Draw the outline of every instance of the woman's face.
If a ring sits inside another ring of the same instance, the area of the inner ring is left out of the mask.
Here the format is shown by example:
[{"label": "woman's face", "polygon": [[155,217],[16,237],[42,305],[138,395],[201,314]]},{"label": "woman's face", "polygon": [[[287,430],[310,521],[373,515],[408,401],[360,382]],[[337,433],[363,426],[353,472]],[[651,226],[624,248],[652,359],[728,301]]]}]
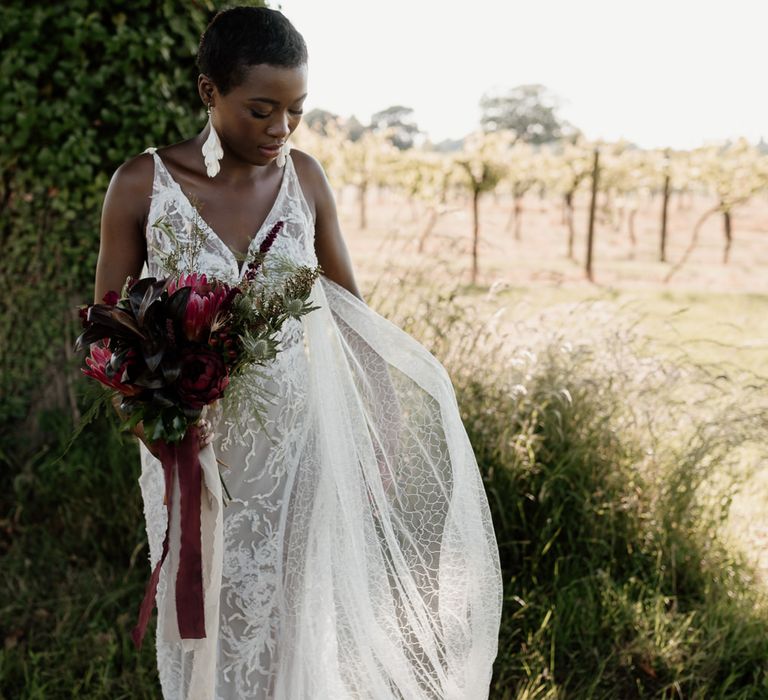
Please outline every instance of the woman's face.
[{"label": "woman's face", "polygon": [[200,94],[206,106],[212,94],[212,122],[222,142],[223,148],[239,158],[254,165],[266,165],[278,156],[280,146],[300,124],[304,100],[307,93],[307,64],[292,68],[280,67],[259,63],[248,68],[244,81],[223,97],[209,79],[201,74],[199,81]]}]

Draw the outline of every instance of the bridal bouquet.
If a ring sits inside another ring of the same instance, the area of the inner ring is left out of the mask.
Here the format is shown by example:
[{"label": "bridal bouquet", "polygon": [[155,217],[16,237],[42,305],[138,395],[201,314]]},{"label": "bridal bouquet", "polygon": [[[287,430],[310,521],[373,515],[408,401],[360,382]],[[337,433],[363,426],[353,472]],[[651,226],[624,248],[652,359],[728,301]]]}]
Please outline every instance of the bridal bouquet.
[{"label": "bridal bouquet", "polygon": [[[181,638],[204,638],[200,529],[202,475],[197,424],[205,407],[224,398],[246,371],[272,362],[281,348],[277,335],[287,318],[299,318],[317,308],[306,301],[321,268],[296,265],[285,259],[266,269],[265,257],[285,222],[276,223],[250,261],[242,281],[236,285],[182,268],[177,257],[163,261],[172,274],[165,278],[127,278],[120,294],[110,289],[99,303],[79,307],[83,331],[75,342],[76,350],[89,349],[82,372],[100,382],[113,400],[119,398],[124,419],[121,428],[129,430],[143,420],[145,439],[157,445],[165,476],[169,529],[174,470],[178,471],[181,514],[181,550],[176,587],[177,613]],[[167,529],[162,556],[150,578],[133,637],[136,647],[140,646],[153,604],[159,572],[169,548]],[[253,406],[265,405],[256,396]],[[279,278],[280,285],[270,283]]]},{"label": "bridal bouquet", "polygon": [[231,380],[248,368],[269,363],[280,349],[275,337],[287,318],[297,318],[315,309],[306,302],[320,269],[296,265],[279,290],[269,292],[262,283],[264,257],[284,224],[281,220],[272,229],[251,261],[241,285],[231,285],[195,272],[179,272],[168,278],[128,278],[119,297],[116,291],[106,292],[101,304],[83,305],[79,311],[84,330],[74,345],[78,351],[90,344],[90,354],[82,371],[121,397],[120,408],[128,417],[121,427],[129,430],[142,420],[147,441],[180,442],[200,417],[203,407],[223,397]]}]

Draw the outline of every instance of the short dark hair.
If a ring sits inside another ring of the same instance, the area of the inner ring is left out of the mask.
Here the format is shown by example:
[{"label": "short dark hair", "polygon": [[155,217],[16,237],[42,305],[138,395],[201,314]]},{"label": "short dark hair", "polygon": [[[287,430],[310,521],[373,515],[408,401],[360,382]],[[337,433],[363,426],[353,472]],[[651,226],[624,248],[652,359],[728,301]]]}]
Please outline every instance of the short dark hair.
[{"label": "short dark hair", "polygon": [[252,65],[261,64],[292,68],[307,63],[308,56],[306,44],[302,36],[281,12],[264,7],[253,7],[239,6],[220,11],[214,16],[201,37],[196,60],[198,69],[212,80],[221,94],[225,95],[244,81],[247,68]]}]

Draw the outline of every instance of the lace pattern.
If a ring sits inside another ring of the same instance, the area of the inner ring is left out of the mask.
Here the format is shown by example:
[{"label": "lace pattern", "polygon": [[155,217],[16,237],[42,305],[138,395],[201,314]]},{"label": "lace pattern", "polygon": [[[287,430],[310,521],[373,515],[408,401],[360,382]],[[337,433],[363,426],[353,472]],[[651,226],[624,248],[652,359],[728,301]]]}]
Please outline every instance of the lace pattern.
[{"label": "lace pattern", "polygon": [[[246,398],[235,407],[239,420],[223,415],[219,404],[208,415],[214,430],[214,448],[219,459],[230,467],[221,471],[233,500],[224,510],[224,563],[221,600],[218,693],[220,699],[269,697],[267,693],[274,670],[278,621],[276,602],[277,583],[278,521],[287,474],[294,468],[307,432],[300,408],[305,405],[306,365],[301,321],[289,318],[279,333],[283,349],[266,372],[266,389],[280,399],[269,408],[265,425],[267,436],[252,416],[241,430],[242,417],[254,413]],[[154,160],[153,190],[146,232],[148,255],[140,276],[166,276],[162,261],[176,243],[161,228],[151,225],[163,216],[181,245],[189,245],[194,220],[207,232],[198,259],[197,270],[235,284],[241,277],[234,255],[198,214],[153,147],[148,149]],[[284,220],[285,226],[271,248],[301,264],[317,265],[313,241],[314,222],[289,155],[275,204],[248,248],[257,247],[277,220]],[[142,462],[141,486],[150,552],[150,563],[153,567],[160,556],[167,518],[162,499],[164,488],[161,465],[140,442]],[[156,641],[158,666],[164,698],[185,698],[190,668],[179,645],[163,641],[158,634]],[[163,599],[168,583],[162,569],[156,594],[159,602]],[[158,618],[157,630],[162,629],[162,620]]]}]

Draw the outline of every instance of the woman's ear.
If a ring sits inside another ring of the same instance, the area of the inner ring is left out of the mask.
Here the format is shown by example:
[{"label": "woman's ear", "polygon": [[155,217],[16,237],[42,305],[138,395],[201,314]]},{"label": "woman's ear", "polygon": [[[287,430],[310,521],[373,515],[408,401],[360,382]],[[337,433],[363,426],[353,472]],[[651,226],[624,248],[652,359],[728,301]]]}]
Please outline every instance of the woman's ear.
[{"label": "woman's ear", "polygon": [[207,107],[212,101],[214,93],[214,86],[211,80],[206,75],[201,73],[198,77],[198,92],[203,104]]}]

